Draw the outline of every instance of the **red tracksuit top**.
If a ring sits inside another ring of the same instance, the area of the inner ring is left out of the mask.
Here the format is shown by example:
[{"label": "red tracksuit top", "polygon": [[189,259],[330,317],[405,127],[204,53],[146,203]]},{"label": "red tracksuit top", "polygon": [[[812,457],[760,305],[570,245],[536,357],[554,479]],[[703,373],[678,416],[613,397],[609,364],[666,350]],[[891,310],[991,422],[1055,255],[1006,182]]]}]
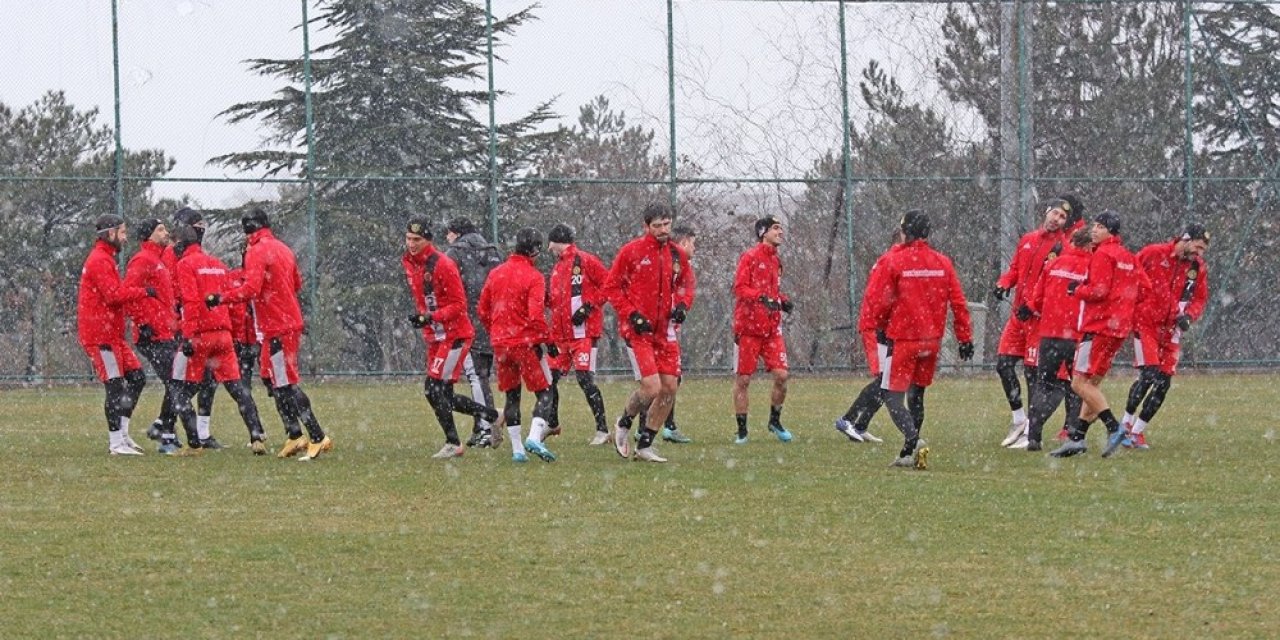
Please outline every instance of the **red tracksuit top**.
[{"label": "red tracksuit top", "polygon": [[481,293],[477,311],[481,321],[489,331],[493,347],[506,347],[542,344],[548,341],[548,327],[544,316],[546,300],[545,281],[530,257],[513,253],[505,261],[490,272]]},{"label": "red tracksuit top", "polygon": [[997,287],[1015,290],[1011,308],[1015,310],[1025,303],[1041,275],[1049,255],[1058,247],[1060,253],[1069,243],[1069,232],[1064,229],[1051,232],[1040,228],[1026,234],[1020,239],[1008,270],[997,279]]},{"label": "red tracksuit top", "polygon": [[277,337],[301,331],[304,325],[300,306],[297,297],[302,288],[302,281],[293,252],[282,242],[275,238],[270,229],[261,229],[248,236],[244,264],[245,280],[243,284],[223,293],[223,300],[228,303],[251,302],[258,331],[265,338]]},{"label": "red tracksuit top", "polygon": [[1075,297],[1084,302],[1081,315],[1080,332],[1120,338],[1127,337],[1133,328],[1135,306],[1142,292],[1150,288],[1149,282],[1137,262],[1135,256],[1126,249],[1118,236],[1113,236],[1097,246],[1090,261],[1088,279],[1075,290]]},{"label": "red tracksuit top", "polygon": [[[571,243],[562,253],[551,271],[547,305],[550,311],[550,323],[551,339],[562,342],[586,338],[599,338],[603,333],[603,305],[607,300],[604,289],[608,275],[608,270],[597,256],[580,249]],[[572,324],[572,316],[583,303],[589,303],[593,308],[586,321],[580,325]]]},{"label": "red tracksuit top", "polygon": [[[250,305],[243,303],[231,303],[226,305],[231,321],[231,332],[234,343],[242,344],[259,344],[255,329]],[[228,286],[232,288],[241,286],[244,281],[244,273],[242,268],[229,269],[227,276]]]},{"label": "red tracksuit top", "polygon": [[139,326],[150,326],[153,333],[153,341],[168,341],[174,339],[177,326],[177,317],[175,311],[174,280],[162,257],[166,247],[149,241],[142,241],[139,251],[132,256],[127,265],[124,281],[126,286],[154,288],[157,295],[153,298],[147,297],[128,304],[126,310],[134,325],[133,340],[137,342]]},{"label": "red tracksuit top", "polygon": [[677,339],[676,325],[669,321],[671,310],[680,302],[691,308],[694,295],[693,273],[688,258],[684,251],[671,242],[660,243],[652,236],[647,234],[625,244],[615,257],[606,286],[607,297],[617,312],[620,337],[626,340],[635,339],[636,334],[629,320],[631,313],[637,310],[654,328],[653,336],[665,336],[670,342]]},{"label": "red tracksuit top", "polygon": [[742,253],[737,266],[733,286],[735,301],[733,324],[734,334],[767,337],[779,333],[783,313],[779,310],[770,310],[759,299],[761,295],[779,301],[787,298],[781,292],[782,268],[777,248],[764,242],[760,242]]},{"label": "red tracksuit top", "polygon": [[77,311],[78,336],[81,343],[87,345],[102,345],[111,344],[124,339],[125,327],[125,305],[148,296],[144,288],[127,286],[121,280],[115,258],[120,250],[103,240],[97,240],[89,253],[83,266],[78,292]]},{"label": "red tracksuit top", "polygon": [[944,334],[948,305],[954,316],[953,322],[956,339],[960,342],[970,342],[972,338],[970,315],[967,309],[966,300],[950,259],[932,248],[923,240],[913,240],[884,256],[885,295],[876,304],[872,316],[882,319],[880,329],[884,329],[888,338],[895,340],[940,340]]},{"label": "red tracksuit top", "polygon": [[883,307],[883,299],[887,295],[884,264],[888,256],[901,248],[902,244],[894,244],[876,260],[869,273],[860,308],[858,327],[858,333],[874,331],[883,324],[882,319],[875,316],[876,309]]},{"label": "red tracksuit top", "polygon": [[203,252],[201,245],[193,244],[186,248],[177,265],[177,278],[182,306],[181,330],[184,336],[190,338],[203,333],[218,331],[230,331],[232,325],[228,305],[220,305],[209,309],[203,301],[208,295],[220,292],[229,285],[228,268],[219,259]]},{"label": "red tracksuit top", "polygon": [[1039,338],[1079,340],[1080,334],[1078,329],[1081,316],[1082,302],[1066,293],[1070,282],[1082,283],[1086,280],[1092,256],[1091,252],[1069,244],[1061,256],[1048,263],[1025,304],[1040,316],[1037,324]]},{"label": "red tracksuit top", "polygon": [[422,329],[424,338],[429,343],[474,338],[475,332],[467,312],[467,300],[464,285],[456,262],[430,243],[417,256],[406,252],[402,257],[402,264],[419,314],[430,314],[431,322]]},{"label": "red tracksuit top", "polygon": [[1172,327],[1178,315],[1185,313],[1197,321],[1203,313],[1208,297],[1207,266],[1202,258],[1197,256],[1190,260],[1182,260],[1174,254],[1175,241],[1147,245],[1136,254],[1138,263],[1151,282],[1151,294],[1140,301],[1136,313],[1135,323],[1144,327]]}]

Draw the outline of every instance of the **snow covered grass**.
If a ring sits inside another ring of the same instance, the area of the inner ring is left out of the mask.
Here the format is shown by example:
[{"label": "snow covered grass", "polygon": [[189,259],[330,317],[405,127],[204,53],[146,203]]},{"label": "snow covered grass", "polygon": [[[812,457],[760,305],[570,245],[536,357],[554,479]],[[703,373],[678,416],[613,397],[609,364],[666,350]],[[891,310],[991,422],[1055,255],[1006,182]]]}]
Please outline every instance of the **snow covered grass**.
[{"label": "snow covered grass", "polygon": [[[512,464],[509,449],[468,451],[459,461],[429,460],[443,440],[415,381],[310,384],[309,394],[338,448],[312,463],[252,457],[233,405],[220,393],[213,430],[229,449],[186,460],[149,454],[132,460],[107,456],[99,388],[0,391],[0,607],[5,637],[441,637],[1068,637],[1264,637],[1280,635],[1273,598],[1279,581],[1274,376],[1180,377],[1149,437],[1153,450],[1100,460],[1100,432],[1085,457],[1060,461],[997,447],[1008,423],[995,379],[943,379],[929,393],[925,435],[933,451],[928,473],[887,468],[901,441],[883,414],[872,428],[887,441],[874,447],[847,442],[830,427],[862,380],[794,378],[784,418],[797,440],[784,446],[765,432],[767,380],[753,384],[752,442],[735,447],[728,379],[688,379],[680,395],[680,426],[696,443],[660,446],[670,465],[623,462],[609,447],[589,448],[586,406],[575,386],[562,390],[566,434],[550,441],[560,462]],[[273,406],[256,388],[273,446],[283,442]],[[158,389],[151,385],[137,414],[140,432],[158,407]],[[612,417],[630,384],[605,385]],[[1106,387],[1119,402],[1129,373],[1117,372]]]}]

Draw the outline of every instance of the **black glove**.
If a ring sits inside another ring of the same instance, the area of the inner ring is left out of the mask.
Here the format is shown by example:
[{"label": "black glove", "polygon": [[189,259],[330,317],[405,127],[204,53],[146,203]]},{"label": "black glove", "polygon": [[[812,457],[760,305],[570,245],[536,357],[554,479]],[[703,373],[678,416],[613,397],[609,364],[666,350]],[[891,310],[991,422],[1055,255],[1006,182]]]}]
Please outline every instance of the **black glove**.
[{"label": "black glove", "polygon": [[553,343],[545,343],[545,350],[548,356],[553,357],[557,357],[560,355],[560,351],[557,345]]},{"label": "black glove", "polygon": [[1080,282],[1076,280],[1073,280],[1067,283],[1067,291],[1068,295],[1074,296],[1076,290],[1079,286]]},{"label": "black glove", "polygon": [[778,311],[782,309],[781,303],[777,300],[772,299],[764,295],[760,295],[759,300],[769,311]]},{"label": "black glove", "polygon": [[972,360],[974,356],[975,348],[972,342],[968,341],[959,343],[959,356],[962,361],[968,361]]},{"label": "black glove", "polygon": [[190,357],[194,355],[194,348],[193,343],[189,340],[184,339],[181,343],[181,351],[184,356]]},{"label": "black glove", "polygon": [[998,301],[1003,301],[1007,299],[1009,295],[1011,290],[1007,288],[997,286],[993,289],[992,294],[994,298]]},{"label": "black glove", "polygon": [[687,318],[687,306],[683,303],[677,303],[675,306],[670,315],[672,321],[678,324],[682,324]]},{"label": "black glove", "polygon": [[156,298],[158,295],[157,291],[152,287],[145,287],[146,297],[152,298]]},{"label": "black glove", "polygon": [[886,345],[890,344],[890,340],[888,339],[885,331],[879,328],[876,332],[876,342],[879,344]]},{"label": "black glove", "polygon": [[1191,317],[1187,314],[1179,314],[1175,320],[1175,326],[1182,331],[1187,331],[1190,329],[1192,321]]},{"label": "black glove", "polygon": [[416,328],[424,328],[430,321],[430,314],[410,314],[408,317],[409,322]]},{"label": "black glove", "polygon": [[789,299],[782,299],[780,303],[780,309],[785,313],[789,314],[793,311],[794,307],[794,303]]},{"label": "black glove", "polygon": [[653,328],[649,321],[638,311],[633,311],[629,317],[629,322],[634,330],[638,334],[645,334],[653,332]]},{"label": "black glove", "polygon": [[575,325],[582,325],[589,317],[593,309],[592,305],[588,303],[584,303],[571,315],[571,322]]},{"label": "black glove", "polygon": [[138,342],[151,342],[154,338],[154,331],[152,327],[148,325],[140,325],[138,329]]},{"label": "black glove", "polygon": [[213,293],[208,295],[205,299],[205,306],[211,309],[216,307],[221,304],[221,297],[219,293]]},{"label": "black glove", "polygon": [[1033,309],[1024,304],[1019,306],[1015,313],[1016,318],[1021,321],[1029,321],[1034,315]]}]

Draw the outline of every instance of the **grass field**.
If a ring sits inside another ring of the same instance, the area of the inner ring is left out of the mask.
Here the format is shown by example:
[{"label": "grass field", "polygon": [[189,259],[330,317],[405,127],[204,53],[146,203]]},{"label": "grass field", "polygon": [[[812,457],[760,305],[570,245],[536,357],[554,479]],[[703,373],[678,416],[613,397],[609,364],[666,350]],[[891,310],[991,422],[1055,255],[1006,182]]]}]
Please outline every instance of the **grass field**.
[{"label": "grass field", "polygon": [[[929,472],[889,469],[901,439],[882,414],[872,426],[887,442],[873,446],[848,443],[829,426],[862,380],[795,378],[784,417],[797,441],[783,446],[764,431],[767,383],[753,385],[752,442],[734,446],[728,380],[689,380],[681,391],[680,422],[696,443],[660,446],[668,465],[625,463],[609,448],[588,448],[587,411],[576,387],[563,392],[566,434],[550,442],[562,461],[514,465],[509,450],[474,450],[452,463],[428,459],[443,441],[415,382],[310,385],[315,408],[338,447],[312,463],[252,457],[234,406],[220,394],[213,434],[235,447],[198,458],[109,458],[101,421],[101,388],[0,391],[0,636],[9,637],[749,637],[1161,637],[1280,637],[1280,490],[1275,479],[1275,377],[1233,375],[1181,377],[1150,435],[1153,450],[1099,459],[1100,427],[1086,456],[1062,461],[997,447],[1008,422],[995,379],[945,379],[929,391],[925,433],[933,452]],[[273,446],[283,442],[277,416],[260,388],[256,389]],[[159,405],[154,383],[135,416],[141,432]],[[612,414],[631,385],[619,381],[604,387]],[[1108,387],[1117,400],[1128,377],[1121,372]]]}]

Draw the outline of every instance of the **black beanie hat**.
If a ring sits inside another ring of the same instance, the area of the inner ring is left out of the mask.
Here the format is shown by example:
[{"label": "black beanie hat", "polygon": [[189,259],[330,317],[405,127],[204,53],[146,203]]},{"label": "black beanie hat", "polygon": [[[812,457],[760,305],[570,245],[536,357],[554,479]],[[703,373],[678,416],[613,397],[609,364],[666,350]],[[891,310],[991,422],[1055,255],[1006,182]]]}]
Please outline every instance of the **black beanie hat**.
[{"label": "black beanie hat", "polygon": [[433,240],[433,233],[428,219],[418,216],[410,219],[406,227],[406,232],[419,236],[427,240]]},{"label": "black beanie hat", "polygon": [[768,215],[755,221],[753,227],[756,241],[760,241],[768,230],[775,224],[781,225],[781,221],[772,215]]},{"label": "black beanie hat", "polygon": [[261,209],[255,209],[241,218],[242,229],[246,235],[251,234],[257,231],[271,226],[267,213]]},{"label": "black beanie hat", "polygon": [[547,238],[549,242],[565,244],[572,244],[574,241],[574,228],[564,223],[558,223],[550,229]]},{"label": "black beanie hat", "polygon": [[931,229],[930,219],[925,213],[919,210],[910,210],[903,215],[900,225],[903,234],[907,240],[925,239],[929,236]]},{"label": "black beanie hat", "polygon": [[185,207],[175,213],[173,218],[176,223],[184,225],[195,225],[203,220],[201,213],[189,207]]},{"label": "black beanie hat", "polygon": [[1206,243],[1210,241],[1210,235],[1203,224],[1193,222],[1188,224],[1179,239],[1182,240],[1204,240]]},{"label": "black beanie hat", "polygon": [[100,234],[104,232],[116,228],[125,223],[124,219],[120,216],[115,214],[102,214],[95,221],[95,231]]},{"label": "black beanie hat", "polygon": [[1085,208],[1083,204],[1076,195],[1068,193],[1057,196],[1056,200],[1051,205],[1051,207],[1060,207],[1067,214],[1066,227],[1070,227],[1084,218]]},{"label": "black beanie hat", "polygon": [[519,230],[516,235],[514,252],[531,258],[537,256],[543,243],[543,235],[536,229],[531,227],[527,227]]},{"label": "black beanie hat", "polygon": [[1106,210],[1095,217],[1094,222],[1103,226],[1113,235],[1119,234],[1122,228],[1120,215],[1112,210]]},{"label": "black beanie hat", "polygon": [[469,218],[463,217],[455,217],[448,222],[447,231],[460,235],[465,235],[471,233],[478,233],[478,228]]},{"label": "black beanie hat", "polygon": [[140,221],[136,224],[135,235],[139,241],[147,241],[154,232],[157,227],[164,223],[158,218],[148,218]]}]

